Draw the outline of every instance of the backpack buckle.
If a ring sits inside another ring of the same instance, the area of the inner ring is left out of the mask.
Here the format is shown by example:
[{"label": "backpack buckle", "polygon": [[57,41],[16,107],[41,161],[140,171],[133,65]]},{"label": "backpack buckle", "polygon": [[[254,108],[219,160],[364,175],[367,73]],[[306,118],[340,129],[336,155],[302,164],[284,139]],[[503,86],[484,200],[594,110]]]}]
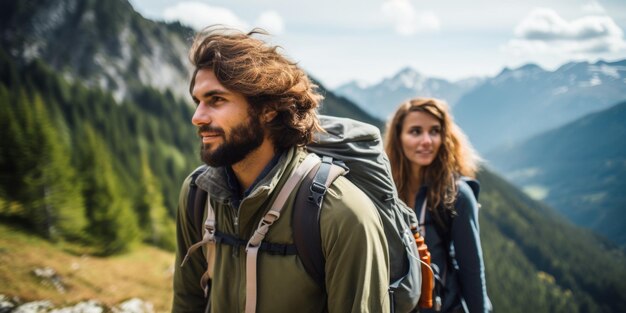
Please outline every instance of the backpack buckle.
[{"label": "backpack buckle", "polygon": [[314,181],[310,187],[311,195],[309,198],[309,200],[313,201],[316,205],[320,205],[323,198],[327,190],[326,186],[323,184]]}]

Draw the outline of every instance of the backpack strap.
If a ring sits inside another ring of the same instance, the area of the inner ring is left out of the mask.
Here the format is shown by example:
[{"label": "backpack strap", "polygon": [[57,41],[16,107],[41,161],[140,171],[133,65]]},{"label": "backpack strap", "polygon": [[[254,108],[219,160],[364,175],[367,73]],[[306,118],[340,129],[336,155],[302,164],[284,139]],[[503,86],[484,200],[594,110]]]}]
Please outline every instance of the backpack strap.
[{"label": "backpack strap", "polygon": [[257,257],[261,244],[271,225],[279,219],[285,203],[287,199],[297,185],[319,162],[319,158],[313,154],[309,154],[301,164],[296,169],[291,175],[279,192],[277,197],[267,213],[261,220],[256,230],[248,242],[246,249],[246,296],[245,313],[254,313],[256,309],[257,289]]},{"label": "backpack strap", "polygon": [[294,208],[292,220],[293,236],[298,255],[306,271],[323,290],[325,290],[325,261],[322,249],[320,226],[320,215],[322,206],[323,198],[328,188],[337,177],[345,173],[345,169],[335,164],[334,166],[332,157],[324,156],[320,165],[306,176],[298,190],[294,204]]},{"label": "backpack strap", "polygon": [[464,181],[471,189],[477,201],[479,196],[480,190],[480,184],[478,180],[466,176],[462,176],[461,175],[460,180]]},{"label": "backpack strap", "polygon": [[193,172],[191,176],[191,180],[189,185],[188,198],[186,210],[188,219],[195,228],[199,234],[202,230],[203,215],[205,208],[207,197],[207,192],[197,187],[196,181],[199,175],[206,171],[207,167],[206,165],[202,165]]}]

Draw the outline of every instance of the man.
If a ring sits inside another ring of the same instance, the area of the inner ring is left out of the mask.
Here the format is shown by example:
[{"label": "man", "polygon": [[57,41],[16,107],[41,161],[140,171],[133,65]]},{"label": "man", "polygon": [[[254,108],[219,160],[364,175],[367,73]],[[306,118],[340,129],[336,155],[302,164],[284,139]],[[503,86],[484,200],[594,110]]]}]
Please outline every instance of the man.
[{"label": "man", "polygon": [[[302,147],[311,141],[313,132],[321,130],[316,114],[321,97],[302,70],[264,42],[253,37],[258,31],[245,34],[226,29],[207,29],[196,37],[190,53],[190,59],[195,68],[189,90],[197,107],[192,119],[201,139],[201,158],[210,167],[195,180],[198,187],[208,192],[211,205],[215,212],[216,230],[225,236],[246,242],[252,235],[289,176],[308,154]],[[297,255],[278,255],[260,252],[258,256],[255,312],[385,312],[389,311],[387,244],[378,214],[370,199],[344,177],[339,177],[330,186],[324,198],[320,220],[322,247],[325,259],[325,283],[322,288],[309,276]],[[200,281],[208,266],[203,253],[190,254],[184,266],[180,266],[188,248],[202,239],[202,232],[186,212],[190,180],[189,176],[183,184],[178,208],[177,229],[178,245],[174,278],[174,299],[172,312],[244,312],[246,301],[246,245],[216,243],[213,278],[201,287]],[[271,227],[264,240],[272,243],[293,244],[291,220],[296,188],[288,198],[279,219]]]}]

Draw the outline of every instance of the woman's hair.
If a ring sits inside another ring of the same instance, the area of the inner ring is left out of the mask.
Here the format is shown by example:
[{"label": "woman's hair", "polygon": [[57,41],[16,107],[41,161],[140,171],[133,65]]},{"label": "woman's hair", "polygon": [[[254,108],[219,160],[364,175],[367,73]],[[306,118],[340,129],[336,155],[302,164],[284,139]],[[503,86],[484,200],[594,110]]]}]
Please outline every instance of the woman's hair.
[{"label": "woman's hair", "polygon": [[461,176],[475,177],[480,159],[461,130],[454,122],[445,102],[437,99],[429,98],[416,98],[401,104],[387,126],[385,140],[385,149],[391,163],[392,175],[398,189],[399,195],[402,200],[408,203],[410,195],[409,184],[411,172],[411,163],[404,154],[400,137],[405,118],[411,112],[423,112],[431,115],[439,121],[441,128],[441,145],[434,160],[431,164],[420,169],[419,183],[428,185],[427,199],[429,206],[440,223],[444,210],[449,210],[452,214],[456,214],[454,207],[457,191],[456,180]]},{"label": "woman's hair", "polygon": [[257,35],[268,35],[264,30],[254,29],[246,34],[235,30],[218,26],[210,26],[196,35],[189,56],[191,63],[195,67],[190,84],[190,94],[194,87],[196,74],[201,69],[211,69],[220,83],[231,91],[240,93],[245,96],[257,118],[261,114],[274,111],[276,116],[264,125],[269,131],[269,136],[277,150],[308,144],[312,139],[313,132],[321,130],[316,110],[323,98],[317,91],[317,86],[311,82],[304,71],[277,51],[280,47],[268,45],[263,41],[252,36]]}]

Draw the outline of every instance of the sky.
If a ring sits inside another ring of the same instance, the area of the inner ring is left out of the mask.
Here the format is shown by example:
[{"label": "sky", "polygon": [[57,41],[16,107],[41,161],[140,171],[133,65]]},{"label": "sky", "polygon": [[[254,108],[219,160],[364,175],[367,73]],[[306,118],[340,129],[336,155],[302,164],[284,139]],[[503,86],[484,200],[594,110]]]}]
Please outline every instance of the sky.
[{"label": "sky", "polygon": [[471,1],[449,0],[428,1],[408,0],[325,0],[305,1],[283,0],[212,0],[129,0],[134,8],[146,18],[165,21],[179,21],[198,30],[213,24],[222,24],[248,31],[255,27],[262,27],[272,34],[264,40],[283,48],[282,52],[327,87],[334,88],[354,80],[364,85],[373,84],[392,76],[403,68],[410,67],[426,76],[446,79],[452,81],[479,76],[495,76],[505,67],[516,68],[528,63],[534,63],[548,70],[553,70],[570,61],[613,61],[626,58],[626,1],[622,0],[475,0]]}]

